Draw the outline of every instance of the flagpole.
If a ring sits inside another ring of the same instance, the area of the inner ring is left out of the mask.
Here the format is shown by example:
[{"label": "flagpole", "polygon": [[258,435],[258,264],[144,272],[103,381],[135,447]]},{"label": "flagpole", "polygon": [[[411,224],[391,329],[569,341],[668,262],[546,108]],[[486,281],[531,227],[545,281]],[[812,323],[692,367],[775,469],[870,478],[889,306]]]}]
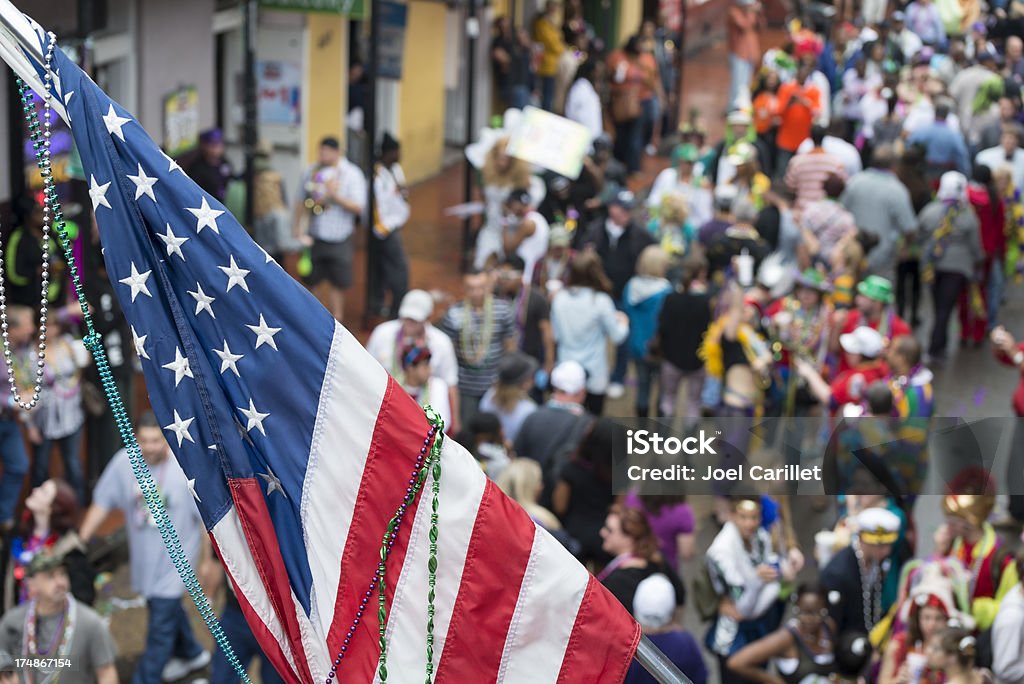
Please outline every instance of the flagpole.
[{"label": "flagpole", "polygon": [[635,658],[644,668],[653,677],[661,684],[694,684],[691,680],[678,669],[675,664],[650,641],[647,636],[642,636],[635,654]]},{"label": "flagpole", "polygon": [[[38,36],[33,28],[32,22],[8,0],[0,0],[0,58],[9,65],[12,70],[36,92],[42,94],[45,90],[41,79],[29,59],[41,65],[45,62]],[[51,107],[70,127],[71,123],[64,107],[64,103],[58,96],[51,99]]]}]

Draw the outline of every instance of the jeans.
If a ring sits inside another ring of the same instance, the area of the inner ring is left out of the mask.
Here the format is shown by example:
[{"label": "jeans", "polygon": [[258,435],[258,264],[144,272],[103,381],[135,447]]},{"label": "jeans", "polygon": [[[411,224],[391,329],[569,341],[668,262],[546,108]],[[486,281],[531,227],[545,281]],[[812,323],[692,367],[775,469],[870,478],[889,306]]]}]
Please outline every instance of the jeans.
[{"label": "jeans", "polygon": [[[916,259],[907,259],[899,262],[897,267],[896,290],[895,296],[896,300],[896,311],[899,316],[910,322],[912,326],[916,325],[919,319],[919,307],[921,292],[920,261]],[[906,315],[909,308],[910,316]]]},{"label": "jeans", "polygon": [[204,649],[195,639],[180,597],[178,598],[148,598],[147,603],[149,612],[145,650],[140,658],[132,680],[133,684],[162,684],[162,670],[172,658],[191,659],[199,655]]},{"label": "jeans", "polygon": [[49,463],[53,445],[57,444],[64,466],[64,479],[70,484],[77,494],[79,503],[84,504],[86,495],[80,458],[80,449],[83,430],[80,428],[72,434],[55,440],[45,439],[34,448],[32,471],[32,487],[37,487],[49,479]]},{"label": "jeans", "polygon": [[[263,684],[279,684],[284,681],[270,662],[257,641],[237,604],[229,603],[225,608],[220,618],[220,624],[228,641],[231,645],[242,666],[247,668],[254,658],[260,657],[260,678]],[[210,680],[212,684],[236,684],[240,680],[222,650],[218,647],[213,655]]]},{"label": "jeans", "polygon": [[656,96],[642,102],[641,116],[643,128],[642,133],[642,138],[644,145],[651,144],[658,122],[661,117],[661,108],[660,103]]},{"label": "jeans", "polygon": [[683,371],[670,362],[664,360],[661,364],[660,376],[661,392],[659,407],[662,415],[671,418],[675,416],[677,398],[679,386],[682,382],[686,382],[686,391],[683,409],[683,414],[686,419],[687,428],[697,424],[701,416],[701,395],[705,378],[705,371],[703,367],[693,371]]},{"label": "jeans", "polygon": [[525,85],[513,85],[506,88],[503,94],[503,98],[508,108],[522,109],[530,104],[530,88]]},{"label": "jeans", "polygon": [[544,76],[540,77],[541,91],[541,108],[547,111],[552,111],[554,102],[555,88],[556,82],[554,76]]},{"label": "jeans", "polygon": [[[637,381],[635,405],[637,417],[644,418],[649,417],[650,409],[650,400],[651,390],[655,385],[658,377],[659,365],[646,359],[635,359],[635,368]],[[655,401],[655,413],[658,414],[660,402]]]},{"label": "jeans", "polygon": [[754,68],[751,63],[733,54],[729,54],[730,77],[729,98],[726,104],[729,110],[739,109],[750,103],[750,86],[753,75]]},{"label": "jeans", "polygon": [[641,157],[643,150],[643,117],[641,116],[630,121],[616,124],[616,137],[614,147],[614,156],[626,166],[628,175],[638,172],[641,167]]},{"label": "jeans", "polygon": [[967,277],[960,273],[937,270],[932,288],[933,300],[935,310],[934,321],[928,353],[934,357],[943,357],[947,348],[949,323],[952,314],[959,300],[960,295],[967,285]]},{"label": "jeans", "polygon": [[999,325],[999,311],[1003,296],[1006,280],[1006,276],[1004,262],[1002,259],[994,259],[988,272],[987,305],[987,324],[989,332]]},{"label": "jeans", "polygon": [[3,472],[0,478],[0,524],[12,521],[25,476],[29,467],[28,458],[18,422],[13,419],[0,419],[0,455],[3,465]]}]

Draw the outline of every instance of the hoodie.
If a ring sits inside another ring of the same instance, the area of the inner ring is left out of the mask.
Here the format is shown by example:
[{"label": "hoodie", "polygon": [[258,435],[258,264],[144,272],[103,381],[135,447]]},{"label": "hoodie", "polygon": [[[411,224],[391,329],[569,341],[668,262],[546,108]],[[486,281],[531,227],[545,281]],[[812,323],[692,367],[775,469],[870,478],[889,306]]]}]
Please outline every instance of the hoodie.
[{"label": "hoodie", "polygon": [[657,330],[660,311],[665,298],[673,289],[667,279],[659,277],[637,275],[628,281],[623,293],[624,310],[630,320],[629,350],[632,357],[637,360],[645,358],[648,354],[648,346]]},{"label": "hoodie", "polygon": [[968,193],[969,200],[979,218],[981,243],[986,257],[991,258],[1002,259],[1006,252],[1007,245],[1005,205],[1002,198],[996,194],[996,206],[993,207],[988,191],[985,187],[973,183],[969,186]]}]

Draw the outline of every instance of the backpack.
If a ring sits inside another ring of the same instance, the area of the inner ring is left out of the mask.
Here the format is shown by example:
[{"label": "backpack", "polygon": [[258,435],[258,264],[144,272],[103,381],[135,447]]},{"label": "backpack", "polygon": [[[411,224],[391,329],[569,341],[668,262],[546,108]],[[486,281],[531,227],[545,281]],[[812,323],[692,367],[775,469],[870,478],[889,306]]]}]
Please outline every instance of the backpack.
[{"label": "backpack", "polygon": [[693,579],[691,592],[693,599],[693,604],[701,620],[706,622],[715,618],[719,611],[720,597],[714,587],[707,562],[702,562],[699,566]]}]

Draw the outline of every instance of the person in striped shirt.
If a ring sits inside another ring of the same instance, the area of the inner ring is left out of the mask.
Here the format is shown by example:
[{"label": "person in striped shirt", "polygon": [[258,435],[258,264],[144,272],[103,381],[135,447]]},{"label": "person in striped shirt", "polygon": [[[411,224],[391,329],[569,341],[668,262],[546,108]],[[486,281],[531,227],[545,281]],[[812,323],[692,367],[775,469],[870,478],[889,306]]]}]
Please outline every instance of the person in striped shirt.
[{"label": "person in striped shirt", "polygon": [[785,182],[796,194],[796,206],[801,209],[810,202],[821,200],[826,197],[825,182],[830,176],[835,176],[845,182],[847,176],[846,171],[840,159],[823,149],[825,130],[822,126],[814,126],[811,131],[813,149],[806,153],[794,156],[789,162],[785,174]]}]

